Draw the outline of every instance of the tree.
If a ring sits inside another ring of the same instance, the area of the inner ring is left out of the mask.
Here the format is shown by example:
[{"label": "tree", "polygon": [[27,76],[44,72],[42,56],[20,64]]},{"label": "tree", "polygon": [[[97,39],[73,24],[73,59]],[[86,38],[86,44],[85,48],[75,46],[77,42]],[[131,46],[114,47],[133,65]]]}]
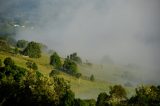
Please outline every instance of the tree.
[{"label": "tree", "polygon": [[99,94],[97,99],[96,106],[108,106],[110,105],[106,102],[109,100],[109,96],[104,92],[103,92]]},{"label": "tree", "polygon": [[37,64],[33,62],[32,67],[33,70],[38,70],[38,68]]},{"label": "tree", "polygon": [[38,69],[38,67],[36,63],[31,61],[27,61],[26,63],[27,67],[31,70],[31,69],[36,70]]},{"label": "tree", "polygon": [[74,106],[88,106],[85,101],[84,101],[80,99],[75,99],[74,102]]},{"label": "tree", "polygon": [[13,67],[15,64],[13,60],[9,57],[8,57],[6,58],[5,58],[4,62],[5,66],[8,66]]},{"label": "tree", "polygon": [[135,89],[136,91],[136,95],[130,98],[129,103],[129,104],[133,104],[139,106],[158,106],[159,103],[160,105],[160,98],[159,94],[160,96],[160,91],[158,87],[154,86],[141,86]]},{"label": "tree", "polygon": [[110,87],[110,93],[109,91],[110,95],[110,102],[109,100],[110,104],[119,104],[121,101],[126,100],[127,96],[127,94],[124,88],[120,85],[116,85],[112,87]]},{"label": "tree", "polygon": [[25,48],[27,46],[28,42],[29,41],[23,40],[18,40],[16,46],[19,48]]},{"label": "tree", "polygon": [[79,99],[75,99],[74,101],[74,105],[72,106],[96,106],[96,101],[94,99],[90,99],[82,100],[78,98]]},{"label": "tree", "polygon": [[[54,77],[50,77],[43,75],[39,72],[38,74],[37,71],[30,71],[26,70],[24,75],[23,73],[24,69],[15,65],[15,67],[13,67],[12,66],[11,71],[16,72],[15,74],[11,74],[10,76],[6,75],[5,72],[4,68],[1,68],[0,75],[3,74],[4,76],[2,79],[0,76],[0,105],[8,106],[12,105],[17,106],[25,105],[30,106],[34,105],[37,106],[73,106],[74,104],[74,98],[75,100],[74,93],[70,90],[70,86],[68,83],[67,84],[63,78]],[[18,75],[22,75],[19,77],[18,76]],[[20,78],[18,79],[20,80],[16,79],[16,78]],[[17,77],[15,78],[16,75]]]},{"label": "tree", "polygon": [[59,74],[59,71],[57,70],[52,70],[49,74],[50,77],[54,77]]},{"label": "tree", "polygon": [[95,80],[93,73],[90,77],[90,81],[95,81]]},{"label": "tree", "polygon": [[38,43],[31,41],[33,42],[28,43],[27,47],[23,50],[22,54],[28,56],[32,58],[40,58],[41,56],[41,49]]},{"label": "tree", "polygon": [[21,76],[25,75],[26,70],[23,68],[19,67],[16,65],[15,64],[13,60],[9,57],[5,58],[4,62],[5,66],[1,68],[0,77],[1,78],[5,77],[3,76],[8,76],[12,78],[17,81],[20,80]]},{"label": "tree", "polygon": [[63,70],[68,73],[73,75],[76,74],[78,69],[77,68],[77,64],[73,61],[67,58],[68,59],[65,59],[63,66]]},{"label": "tree", "polygon": [[62,66],[62,64],[59,56],[55,51],[50,57],[50,65],[53,65],[56,69],[60,69]]},{"label": "tree", "polygon": [[63,97],[60,105],[61,106],[74,106],[74,97],[75,99],[74,93],[70,90],[69,89]]},{"label": "tree", "polygon": [[75,61],[77,63],[82,64],[82,61],[80,57],[76,55],[78,54],[76,52],[72,54],[69,55],[71,56],[68,56],[69,59]]}]

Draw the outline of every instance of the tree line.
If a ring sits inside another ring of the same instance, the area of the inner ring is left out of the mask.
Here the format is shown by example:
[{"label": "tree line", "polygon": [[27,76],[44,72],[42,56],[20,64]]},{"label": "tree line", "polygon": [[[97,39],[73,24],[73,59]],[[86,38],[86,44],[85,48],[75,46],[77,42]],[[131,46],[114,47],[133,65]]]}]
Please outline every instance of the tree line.
[{"label": "tree line", "polygon": [[33,106],[31,105],[40,106],[83,106],[80,104],[85,104],[86,106],[90,105],[92,101],[88,100],[89,101],[85,101],[78,99],[76,99],[74,93],[71,91],[69,83],[67,82],[62,78],[60,78],[56,76],[48,76],[44,75],[38,71],[34,70],[28,70],[24,68],[17,66],[13,60],[9,57],[6,57],[3,62],[4,66],[0,66],[0,105],[3,106],[11,106],[9,105],[16,106],[23,106],[21,105],[28,106]]}]

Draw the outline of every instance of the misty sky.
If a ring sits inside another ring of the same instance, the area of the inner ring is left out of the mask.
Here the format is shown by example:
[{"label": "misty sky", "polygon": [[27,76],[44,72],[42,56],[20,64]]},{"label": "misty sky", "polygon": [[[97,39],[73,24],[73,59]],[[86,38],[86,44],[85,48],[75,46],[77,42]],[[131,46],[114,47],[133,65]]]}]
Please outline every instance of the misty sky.
[{"label": "misty sky", "polygon": [[[160,5],[160,0],[36,0],[28,0],[28,2],[24,0],[11,0],[13,1],[2,0],[0,7],[0,14],[8,13],[15,14],[19,12],[26,13],[30,17],[35,18],[36,24],[34,25],[34,29],[28,28],[21,28],[17,35],[17,39],[23,39],[34,40],[42,42],[48,45],[48,47],[53,49],[59,52],[63,56],[76,51],[79,55],[85,59],[88,59],[92,61],[101,59],[102,57],[107,55],[111,58],[117,63],[127,64],[130,63],[138,64],[142,66],[147,66],[150,68],[155,68],[159,70],[160,64]],[[154,73],[160,73],[158,71]]]}]

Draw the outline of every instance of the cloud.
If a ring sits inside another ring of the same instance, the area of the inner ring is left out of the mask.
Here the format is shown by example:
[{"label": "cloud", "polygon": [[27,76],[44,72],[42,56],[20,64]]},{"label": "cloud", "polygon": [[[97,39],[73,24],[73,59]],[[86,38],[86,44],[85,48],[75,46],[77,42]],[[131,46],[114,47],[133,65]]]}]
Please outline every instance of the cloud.
[{"label": "cloud", "polygon": [[[159,31],[160,23],[160,1],[158,0],[97,0],[61,0],[39,0],[39,1],[32,12],[32,15],[37,19],[33,29],[27,28],[19,31],[16,39],[24,39],[40,41],[45,43],[51,48],[57,50],[60,54],[64,56],[72,52],[76,52],[85,59],[88,58],[91,60],[97,60],[107,55],[112,58],[115,62],[125,64],[132,63],[137,64],[150,69],[147,70],[154,70],[153,69],[160,70],[160,55],[159,57],[160,49],[160,29]],[[30,4],[34,1],[30,0]],[[5,6],[1,11],[5,10]],[[10,6],[12,2],[8,4]]]}]

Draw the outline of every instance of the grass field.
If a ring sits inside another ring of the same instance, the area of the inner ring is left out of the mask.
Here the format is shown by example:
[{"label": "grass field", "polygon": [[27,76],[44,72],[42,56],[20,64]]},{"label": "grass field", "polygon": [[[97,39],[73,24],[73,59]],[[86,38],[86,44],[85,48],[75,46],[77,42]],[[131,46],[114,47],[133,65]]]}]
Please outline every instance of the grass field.
[{"label": "grass field", "polygon": [[[111,74],[105,75],[102,70],[98,70],[100,69],[98,65],[95,65],[91,67],[89,67],[85,65],[79,65],[79,71],[84,75],[89,77],[92,74],[94,74],[96,79],[97,80],[93,81],[93,82],[82,77],[83,78],[78,79],[74,77],[69,75],[62,72],[57,76],[62,77],[65,79],[65,80],[70,82],[71,88],[77,98],[87,99],[88,98],[92,98],[96,99],[99,93],[102,92],[107,92],[109,91],[109,87],[115,84],[116,83],[111,83],[109,79],[113,79],[115,78],[111,76],[109,77]],[[15,55],[11,53],[2,52],[1,50],[0,55],[0,59],[2,59],[2,61],[7,57],[11,57],[15,62],[17,65],[22,67],[27,68],[26,66],[26,62],[29,60],[36,62],[37,66],[38,64],[39,70],[40,72],[46,75],[50,75],[49,74],[53,67],[49,65],[49,56],[45,54],[43,54],[41,58],[37,59],[33,59],[25,56],[19,55]],[[126,87],[126,89],[129,95],[133,94],[133,88],[129,87]],[[114,72],[112,68],[115,68],[112,66],[110,66],[110,70]],[[97,76],[97,70],[99,74]],[[106,78],[106,80],[104,80],[104,76]],[[99,76],[102,75],[104,75],[103,76]],[[109,68],[108,69],[109,71]],[[106,75],[106,77],[105,76]]]}]

